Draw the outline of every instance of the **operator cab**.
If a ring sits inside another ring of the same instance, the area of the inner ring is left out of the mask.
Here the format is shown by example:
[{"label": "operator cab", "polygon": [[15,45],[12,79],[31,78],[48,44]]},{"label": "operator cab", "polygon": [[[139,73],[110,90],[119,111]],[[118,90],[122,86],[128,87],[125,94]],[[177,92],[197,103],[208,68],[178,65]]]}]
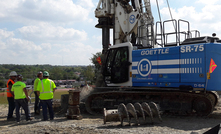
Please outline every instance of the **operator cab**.
[{"label": "operator cab", "polygon": [[124,87],[125,86],[132,86],[131,80],[130,79],[130,75],[129,73],[131,69],[130,68],[130,67],[132,63],[132,58],[130,54],[128,54],[132,52],[132,44],[128,42],[126,43],[120,44],[120,47],[119,45],[115,45],[109,48],[106,60],[104,67],[104,71],[103,74],[105,83],[110,86],[116,86],[119,82],[121,86],[123,82]]}]

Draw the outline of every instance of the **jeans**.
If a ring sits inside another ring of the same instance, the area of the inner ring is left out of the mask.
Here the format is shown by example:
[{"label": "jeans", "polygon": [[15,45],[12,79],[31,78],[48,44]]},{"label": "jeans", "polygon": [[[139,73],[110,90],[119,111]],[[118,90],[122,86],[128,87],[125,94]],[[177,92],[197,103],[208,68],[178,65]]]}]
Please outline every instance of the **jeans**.
[{"label": "jeans", "polygon": [[22,107],[24,109],[26,117],[26,120],[29,120],[31,115],[30,114],[28,104],[28,100],[26,99],[15,99],[16,111],[16,119],[18,123],[20,120],[20,114],[19,110],[20,112],[20,107]]},{"label": "jeans", "polygon": [[7,97],[8,103],[9,105],[8,110],[8,114],[7,119],[8,119],[12,118],[14,109],[15,109],[15,106],[14,97]]},{"label": "jeans", "polygon": [[34,110],[36,114],[37,110],[39,113],[40,110],[39,97],[37,94],[37,91],[34,91],[35,97],[35,103]]},{"label": "jeans", "polygon": [[47,112],[47,108],[48,108],[50,117],[50,120],[53,120],[54,118],[54,114],[52,106],[53,100],[51,99],[47,100],[40,100],[40,102],[42,106],[43,116],[43,120],[48,120]]}]

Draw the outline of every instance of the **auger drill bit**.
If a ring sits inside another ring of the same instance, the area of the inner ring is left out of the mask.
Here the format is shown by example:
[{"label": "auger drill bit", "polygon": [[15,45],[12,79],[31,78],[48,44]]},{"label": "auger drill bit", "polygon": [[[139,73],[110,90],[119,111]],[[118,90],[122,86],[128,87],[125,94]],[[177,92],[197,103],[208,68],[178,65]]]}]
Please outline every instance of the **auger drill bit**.
[{"label": "auger drill bit", "polygon": [[110,110],[106,110],[104,107],[104,124],[106,124],[106,122],[113,121],[119,121],[121,122],[121,126],[123,126],[123,122],[125,118],[126,118],[129,123],[130,126],[131,124],[131,118],[134,118],[136,122],[136,125],[140,124],[139,123],[138,117],[142,117],[144,121],[148,118],[146,117],[149,116],[150,118],[151,123],[153,124],[153,117],[156,117],[156,115],[161,122],[162,122],[162,118],[161,118],[158,106],[154,102],[150,102],[149,104],[145,102],[141,103],[143,104],[137,103],[136,103],[133,105],[132,103],[128,103],[125,107],[125,104],[121,103],[118,107],[118,109]]},{"label": "auger drill bit", "polygon": [[138,123],[137,113],[134,106],[132,105],[134,104],[128,103],[126,106],[127,109],[129,113],[129,115],[132,115],[128,117],[130,118],[129,122],[129,125],[131,125],[131,116],[135,118],[136,124],[137,126],[139,122]]},{"label": "auger drill bit", "polygon": [[118,106],[118,111],[121,124],[121,126],[123,126],[123,122],[124,118],[127,118],[128,122],[130,119],[129,118],[129,114],[127,109],[125,105],[122,103]]},{"label": "auger drill bit", "polygon": [[162,121],[162,119],[160,114],[159,109],[157,105],[158,104],[153,103],[155,102],[150,102],[149,105],[153,114],[154,118],[156,115],[160,121],[161,123]]},{"label": "auger drill bit", "polygon": [[145,116],[144,111],[140,103],[135,103],[134,106],[138,116],[139,117],[137,118],[142,117],[145,122]]},{"label": "auger drill bit", "polygon": [[141,105],[143,109],[145,114],[149,116],[152,124],[153,124],[153,115],[151,110],[149,106],[146,102],[143,102]]}]

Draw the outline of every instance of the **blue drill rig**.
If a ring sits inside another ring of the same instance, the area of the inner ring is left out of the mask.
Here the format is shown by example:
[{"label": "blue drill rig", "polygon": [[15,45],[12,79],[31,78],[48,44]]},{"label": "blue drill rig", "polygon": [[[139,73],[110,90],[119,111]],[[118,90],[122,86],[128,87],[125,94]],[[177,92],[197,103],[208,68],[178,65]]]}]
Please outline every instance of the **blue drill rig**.
[{"label": "blue drill rig", "polygon": [[[190,22],[183,20],[169,20],[156,22],[154,30],[154,21],[149,0],[100,0],[94,14],[99,19],[99,23],[95,26],[102,29],[102,41],[103,45],[102,70],[104,87],[97,87],[95,92],[90,95],[86,101],[86,108],[88,112],[93,114],[102,110],[104,107],[108,109],[116,108],[120,103],[153,102],[157,104],[162,112],[170,112],[178,114],[194,114],[206,116],[213,112],[214,108],[218,102],[219,97],[216,91],[221,91],[220,87],[221,81],[220,77],[221,71],[221,40],[214,34],[211,36],[200,36],[199,30],[190,30]],[[111,28],[113,28],[113,46],[110,46],[110,37],[109,33]]]}]

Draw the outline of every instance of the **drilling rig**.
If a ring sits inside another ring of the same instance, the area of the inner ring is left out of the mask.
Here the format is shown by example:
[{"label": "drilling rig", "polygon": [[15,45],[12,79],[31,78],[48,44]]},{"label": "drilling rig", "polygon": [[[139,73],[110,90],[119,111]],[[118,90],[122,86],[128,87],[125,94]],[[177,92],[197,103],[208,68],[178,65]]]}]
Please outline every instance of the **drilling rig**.
[{"label": "drilling rig", "polygon": [[[162,112],[169,112],[177,114],[195,114],[203,116],[207,116],[213,112],[214,108],[218,102],[219,97],[216,91],[221,91],[220,86],[221,60],[221,42],[214,33],[212,36],[200,36],[199,30],[191,30],[189,22],[181,19],[177,20],[173,19],[164,21],[159,21],[154,24],[154,20],[151,9],[150,0],[99,0],[98,5],[95,11],[95,15],[98,19],[98,23],[95,28],[102,28],[102,39],[103,51],[102,70],[104,87],[96,87],[96,91],[87,98],[86,103],[86,108],[89,113],[94,114],[102,111],[104,107],[108,109],[116,108],[120,103],[132,103],[153,102],[157,104]],[[113,46],[110,46],[110,29],[113,29]],[[173,29],[172,32],[168,25],[172,25]]]}]

